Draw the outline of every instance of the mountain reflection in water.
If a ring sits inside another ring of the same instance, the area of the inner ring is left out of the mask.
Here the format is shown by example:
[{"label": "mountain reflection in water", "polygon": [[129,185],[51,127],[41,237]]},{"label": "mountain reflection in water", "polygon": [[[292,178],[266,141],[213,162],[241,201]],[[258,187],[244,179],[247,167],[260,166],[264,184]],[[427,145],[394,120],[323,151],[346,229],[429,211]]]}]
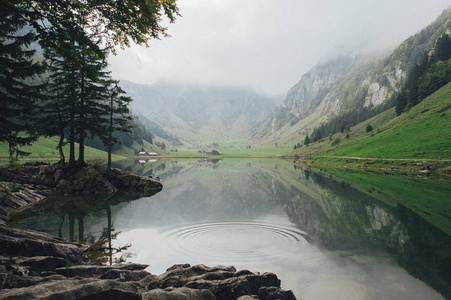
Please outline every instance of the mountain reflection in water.
[{"label": "mountain reflection in water", "polygon": [[[95,203],[91,211],[82,211],[83,218],[74,217],[75,208],[64,209],[52,203],[44,207],[35,207],[33,212],[13,220],[16,225],[74,238],[74,219],[83,228],[79,236],[88,235],[100,239],[104,228],[115,228],[115,239],[110,239],[113,249],[128,246],[126,250],[133,255],[130,261],[149,264],[148,272],[160,274],[173,264],[180,263],[215,265],[233,265],[238,269],[276,273],[282,281],[282,288],[294,290],[298,299],[436,299],[451,298],[451,238],[447,233],[433,226],[407,208],[380,194],[375,197],[363,189],[356,188],[325,173],[297,167],[286,161],[273,159],[177,160],[159,159],[151,162],[123,161],[115,166],[139,174],[160,176],[164,185],[163,191],[151,196],[89,201]],[[62,214],[69,216],[67,221],[60,226]]]}]

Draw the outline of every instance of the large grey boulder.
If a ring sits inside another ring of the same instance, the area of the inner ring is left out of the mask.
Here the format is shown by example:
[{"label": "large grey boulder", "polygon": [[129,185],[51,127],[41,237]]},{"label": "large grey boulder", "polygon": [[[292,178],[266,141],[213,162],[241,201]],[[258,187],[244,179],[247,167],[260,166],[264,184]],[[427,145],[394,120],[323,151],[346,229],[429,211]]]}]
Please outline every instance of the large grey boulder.
[{"label": "large grey boulder", "polygon": [[77,264],[88,260],[83,251],[88,247],[83,245],[70,242],[63,239],[53,237],[47,234],[29,230],[25,230],[9,227],[11,226],[0,225],[0,254],[6,256],[22,256],[26,257],[47,256],[63,258],[68,262]]},{"label": "large grey boulder", "polygon": [[200,300],[214,300],[216,299],[213,293],[208,290],[202,289],[192,289],[184,287],[178,288],[174,288],[170,288],[162,289],[155,289],[148,292],[142,294],[142,299],[145,300],[189,300],[193,299]]},{"label": "large grey boulder", "polygon": [[[203,265],[198,265],[192,266],[188,264],[182,265],[176,265],[168,269],[168,271],[158,277],[158,287],[152,286],[148,288],[158,288],[163,289],[181,287],[196,290],[208,290],[214,295],[215,299],[221,300],[236,299],[243,296],[258,297],[257,299],[275,300],[276,299],[296,299],[291,291],[285,291],[280,289],[280,281],[274,273],[254,273],[247,270],[238,271],[232,266],[222,266],[210,267]],[[196,299],[198,298],[174,298],[173,299]],[[162,292],[160,292],[168,297],[173,295],[167,295]],[[173,298],[160,298],[163,299],[171,299]]]}]

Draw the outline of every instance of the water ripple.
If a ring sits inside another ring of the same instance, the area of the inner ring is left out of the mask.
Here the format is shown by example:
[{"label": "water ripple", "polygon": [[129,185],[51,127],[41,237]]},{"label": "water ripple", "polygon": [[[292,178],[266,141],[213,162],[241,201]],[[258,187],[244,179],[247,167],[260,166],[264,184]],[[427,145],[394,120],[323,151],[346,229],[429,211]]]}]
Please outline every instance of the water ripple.
[{"label": "water ripple", "polygon": [[248,222],[219,222],[213,223],[200,224],[173,229],[165,233],[167,239],[171,240],[173,247],[179,252],[193,253],[197,256],[206,256],[212,258],[228,258],[248,260],[249,259],[260,259],[264,257],[274,255],[289,247],[302,243],[306,243],[307,234],[295,228],[289,228],[272,224]]}]

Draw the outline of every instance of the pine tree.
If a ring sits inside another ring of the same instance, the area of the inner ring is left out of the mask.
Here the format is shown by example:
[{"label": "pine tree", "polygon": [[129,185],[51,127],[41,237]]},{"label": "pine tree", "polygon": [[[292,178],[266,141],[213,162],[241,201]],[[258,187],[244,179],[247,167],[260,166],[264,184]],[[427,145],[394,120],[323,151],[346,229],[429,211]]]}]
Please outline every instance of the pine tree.
[{"label": "pine tree", "polygon": [[[81,71],[80,78],[80,91],[77,104],[77,110],[78,114],[76,123],[77,141],[79,145],[79,156],[77,162],[77,164],[81,167],[85,165],[85,140],[88,134],[95,135],[94,133],[98,130],[99,124],[99,120],[103,115],[107,114],[108,99],[108,95],[105,94],[103,81],[109,77],[109,73],[105,71],[106,65],[106,61],[103,57],[99,57],[94,53],[86,53],[82,46],[81,48],[83,64],[87,67]],[[91,54],[91,58],[87,56]]]},{"label": "pine tree", "polygon": [[43,88],[42,84],[32,84],[39,81],[39,75],[43,73],[45,69],[44,65],[34,62],[33,58],[35,54],[35,50],[28,48],[36,37],[30,30],[24,34],[26,22],[11,9],[4,8],[0,12],[0,126],[0,142],[8,142],[10,158],[16,160],[18,156],[27,155],[28,153],[21,151],[20,147],[30,144],[38,138],[34,128],[31,124],[35,102],[42,97],[41,92]]},{"label": "pine tree", "polygon": [[406,81],[405,91],[406,91],[407,104],[411,104],[409,105],[414,106],[419,102],[418,99],[418,92],[419,80],[422,74],[421,71],[419,64],[415,64],[410,71],[410,72]]},{"label": "pine tree", "polygon": [[[105,70],[106,66],[106,50],[98,51],[93,51],[81,43],[86,37],[82,36],[73,36],[65,42],[64,51],[60,51],[50,47],[46,48],[45,55],[49,62],[50,72],[49,92],[51,97],[43,108],[43,113],[53,115],[54,119],[44,118],[46,135],[60,134],[58,146],[62,163],[65,159],[62,149],[65,133],[68,132],[69,156],[69,166],[77,164],[81,167],[85,165],[85,138],[97,130],[98,121],[106,112],[108,97],[105,93],[102,82],[102,76],[109,76]],[[79,143],[78,161],[75,156],[75,143]],[[94,34],[90,39],[94,40]]]},{"label": "pine tree", "polygon": [[[78,79],[75,67],[67,60],[57,55],[56,51],[50,48],[45,50],[44,54],[48,64],[48,69],[47,96],[46,101],[42,102],[40,106],[39,123],[41,134],[45,136],[52,136],[59,135],[59,140],[57,146],[61,163],[65,163],[65,156],[63,151],[63,147],[66,143],[66,131],[71,127],[69,122],[75,123],[75,108],[74,104],[76,96],[77,85]],[[75,152],[72,155],[72,160],[75,161]],[[73,140],[75,144],[75,133]],[[75,147],[70,148],[75,151]]]},{"label": "pine tree", "polygon": [[402,91],[396,96],[395,101],[395,107],[396,115],[399,116],[404,110],[407,104],[407,102],[406,95],[404,91]]},{"label": "pine tree", "polygon": [[436,61],[445,61],[451,59],[451,39],[449,35],[445,34],[439,38],[436,43],[434,48],[433,55],[433,60]]},{"label": "pine tree", "polygon": [[106,129],[102,132],[98,132],[103,143],[107,148],[108,155],[107,168],[107,173],[110,173],[111,169],[111,157],[113,146],[120,141],[112,135],[116,132],[129,133],[132,129],[130,123],[132,119],[129,113],[128,104],[133,100],[127,96],[124,90],[120,88],[118,81],[110,80],[104,81],[104,87],[109,99],[109,104],[107,108],[109,112],[109,116]]}]

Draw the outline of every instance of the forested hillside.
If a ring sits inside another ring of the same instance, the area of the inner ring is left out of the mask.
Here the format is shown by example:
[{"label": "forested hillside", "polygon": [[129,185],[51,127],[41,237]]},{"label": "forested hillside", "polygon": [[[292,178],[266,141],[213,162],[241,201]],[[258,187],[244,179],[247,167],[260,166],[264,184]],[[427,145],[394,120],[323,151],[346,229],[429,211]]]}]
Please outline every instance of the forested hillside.
[{"label": "forested hillside", "polygon": [[[131,128],[130,132],[123,132],[125,133],[116,132],[112,135],[118,141],[116,146],[113,149],[113,153],[120,148],[130,148],[129,153],[131,155],[137,155],[141,148],[146,148],[144,144],[153,144],[153,136],[139,119],[133,116],[130,122]],[[88,138],[86,141],[86,145],[100,150],[107,151],[107,148],[99,137],[95,137],[93,138]]]}]

